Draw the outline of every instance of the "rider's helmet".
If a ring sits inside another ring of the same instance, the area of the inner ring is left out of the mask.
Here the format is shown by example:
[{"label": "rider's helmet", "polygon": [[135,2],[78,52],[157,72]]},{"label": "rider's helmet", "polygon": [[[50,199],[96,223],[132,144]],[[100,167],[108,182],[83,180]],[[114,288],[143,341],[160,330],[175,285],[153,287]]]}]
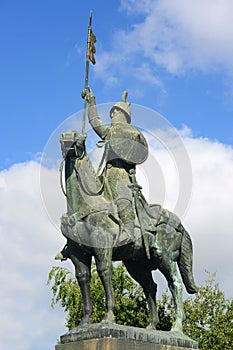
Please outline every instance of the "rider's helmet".
[{"label": "rider's helmet", "polygon": [[127,120],[128,123],[131,123],[131,115],[130,106],[130,102],[126,101],[128,93],[127,91],[124,91],[122,95],[122,101],[116,102],[112,108],[111,107],[110,113],[110,117],[112,112],[115,108],[118,108],[122,110],[125,113]]}]

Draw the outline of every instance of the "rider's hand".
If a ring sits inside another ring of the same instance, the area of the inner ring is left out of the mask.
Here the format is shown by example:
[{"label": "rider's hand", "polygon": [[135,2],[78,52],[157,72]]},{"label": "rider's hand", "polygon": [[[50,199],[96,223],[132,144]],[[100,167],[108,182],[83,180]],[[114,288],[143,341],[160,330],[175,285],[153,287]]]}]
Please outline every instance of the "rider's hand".
[{"label": "rider's hand", "polygon": [[84,89],[81,94],[82,98],[87,100],[88,103],[90,99],[92,97],[94,97],[94,95],[91,89],[89,87],[85,89]]}]

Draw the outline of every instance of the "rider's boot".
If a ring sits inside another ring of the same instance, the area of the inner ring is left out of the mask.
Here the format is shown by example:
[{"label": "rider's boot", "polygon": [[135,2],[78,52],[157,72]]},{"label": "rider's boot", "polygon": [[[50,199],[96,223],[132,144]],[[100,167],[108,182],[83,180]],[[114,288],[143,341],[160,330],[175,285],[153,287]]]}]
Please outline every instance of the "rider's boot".
[{"label": "rider's boot", "polygon": [[126,243],[124,244],[130,244],[135,246],[133,247],[140,247],[141,245],[139,237],[136,237],[135,235],[135,231],[134,222],[129,222],[124,224],[123,225],[122,230],[123,234],[126,238]]},{"label": "rider's boot", "polygon": [[134,244],[134,246],[138,246],[140,245],[140,241],[136,239],[135,234],[135,229],[134,225],[135,217],[134,211],[132,206],[132,202],[128,199],[124,198],[118,200],[117,204],[118,208],[118,214],[120,219],[122,223],[122,235],[125,242],[124,244]]}]

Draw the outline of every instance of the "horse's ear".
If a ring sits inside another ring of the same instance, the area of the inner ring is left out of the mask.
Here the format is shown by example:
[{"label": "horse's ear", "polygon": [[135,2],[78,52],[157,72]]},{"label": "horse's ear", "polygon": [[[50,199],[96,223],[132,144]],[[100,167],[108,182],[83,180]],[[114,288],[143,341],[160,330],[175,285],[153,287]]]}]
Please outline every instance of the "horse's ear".
[{"label": "horse's ear", "polygon": [[85,141],[87,137],[87,133],[83,133],[81,136],[81,141],[84,142],[85,142]]}]

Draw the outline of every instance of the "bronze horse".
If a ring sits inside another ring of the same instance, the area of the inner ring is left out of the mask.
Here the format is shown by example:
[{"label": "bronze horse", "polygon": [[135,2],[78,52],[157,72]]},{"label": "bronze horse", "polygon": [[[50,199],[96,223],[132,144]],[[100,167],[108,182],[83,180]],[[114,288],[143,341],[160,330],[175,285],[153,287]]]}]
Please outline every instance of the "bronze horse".
[{"label": "bronze horse", "polygon": [[[114,207],[100,194],[101,190],[92,165],[86,150],[84,136],[74,131],[66,131],[61,138],[63,157],[65,161],[65,174],[67,203],[68,209],[61,219],[61,232],[67,239],[67,243],[63,250],[55,258],[63,260],[70,258],[74,265],[77,279],[82,293],[84,315],[80,325],[91,323],[92,305],[90,292],[91,264],[92,257],[95,258],[98,273],[103,284],[106,296],[106,313],[102,322],[115,322],[114,311],[115,303],[112,282],[112,261],[123,261],[129,273],[143,288],[148,304],[150,319],[148,327],[155,329],[158,322],[158,316],[156,304],[156,296],[157,286],[152,277],[152,271],[158,269],[165,277],[174,300],[175,310],[175,319],[172,330],[182,332],[182,324],[184,317],[182,298],[182,281],[190,294],[198,292],[193,278],[192,265],[192,243],[189,235],[177,217],[172,213],[160,207],[159,216],[155,221],[156,225],[146,227],[145,236],[149,249],[150,259],[148,259],[145,249],[145,244],[141,234],[140,227],[136,224],[135,228],[137,243],[132,242],[127,244],[122,243],[120,224],[114,212]],[[179,275],[177,265],[181,274],[182,280]]]}]

